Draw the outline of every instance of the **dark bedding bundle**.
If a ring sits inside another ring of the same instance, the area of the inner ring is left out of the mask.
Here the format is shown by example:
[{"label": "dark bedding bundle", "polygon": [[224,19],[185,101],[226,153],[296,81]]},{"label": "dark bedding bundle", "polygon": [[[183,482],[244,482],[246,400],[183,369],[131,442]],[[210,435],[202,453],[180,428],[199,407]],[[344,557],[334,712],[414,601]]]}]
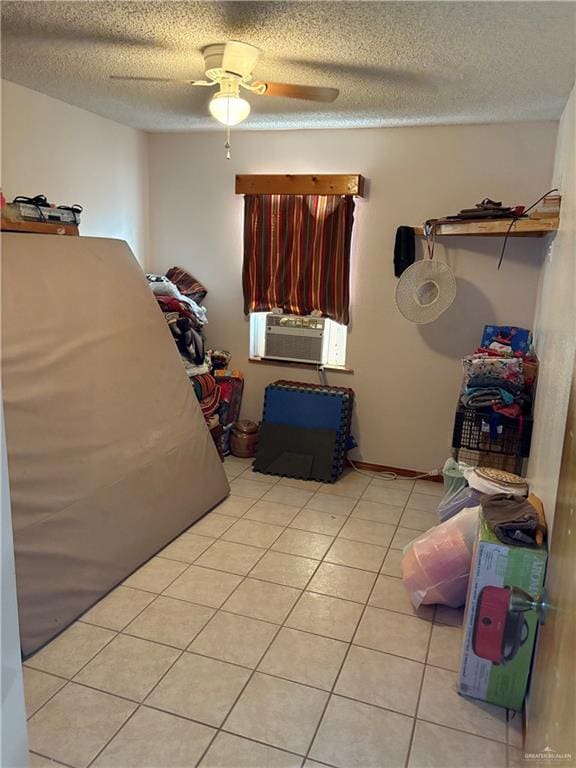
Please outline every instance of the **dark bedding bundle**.
[{"label": "dark bedding bundle", "polygon": [[177,286],[181,293],[192,299],[200,304],[207,295],[207,289],[187,271],[180,267],[175,266],[169,269],[166,274],[166,277]]}]

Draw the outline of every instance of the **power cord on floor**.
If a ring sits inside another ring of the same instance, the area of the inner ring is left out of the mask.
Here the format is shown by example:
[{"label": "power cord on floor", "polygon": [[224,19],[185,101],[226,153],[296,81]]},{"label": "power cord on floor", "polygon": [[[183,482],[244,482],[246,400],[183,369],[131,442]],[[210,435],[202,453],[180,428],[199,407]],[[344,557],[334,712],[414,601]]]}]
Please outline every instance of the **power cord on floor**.
[{"label": "power cord on floor", "polygon": [[[372,473],[357,467],[353,461],[348,457],[348,462],[357,473],[361,474],[374,479],[389,481],[399,480],[401,476],[394,472],[388,471],[384,471],[377,473]],[[412,480],[423,479],[430,477],[438,476],[442,473],[440,469],[433,469],[426,473],[406,477],[402,476],[403,479],[408,479]],[[318,364],[317,369],[321,386],[329,386],[328,380],[324,366]]]},{"label": "power cord on floor", "polygon": [[392,481],[400,479],[415,480],[438,476],[441,474],[441,470],[437,469],[430,470],[429,472],[417,475],[405,476],[400,476],[398,473],[390,471],[384,471],[376,473],[367,471],[360,468],[349,458],[348,459],[349,463],[355,471],[361,474],[374,479],[378,479],[388,481]]}]

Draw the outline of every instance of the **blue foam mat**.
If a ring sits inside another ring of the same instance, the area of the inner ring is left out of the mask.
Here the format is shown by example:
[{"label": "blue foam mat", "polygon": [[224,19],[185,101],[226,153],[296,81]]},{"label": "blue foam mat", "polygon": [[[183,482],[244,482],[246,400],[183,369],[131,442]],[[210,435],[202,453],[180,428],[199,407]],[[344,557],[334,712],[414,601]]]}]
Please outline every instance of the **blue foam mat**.
[{"label": "blue foam mat", "polygon": [[320,393],[311,391],[280,389],[270,386],[266,388],[263,419],[267,422],[312,428],[325,429],[335,429],[339,432],[346,429],[347,415],[348,410],[344,398],[338,394]]}]

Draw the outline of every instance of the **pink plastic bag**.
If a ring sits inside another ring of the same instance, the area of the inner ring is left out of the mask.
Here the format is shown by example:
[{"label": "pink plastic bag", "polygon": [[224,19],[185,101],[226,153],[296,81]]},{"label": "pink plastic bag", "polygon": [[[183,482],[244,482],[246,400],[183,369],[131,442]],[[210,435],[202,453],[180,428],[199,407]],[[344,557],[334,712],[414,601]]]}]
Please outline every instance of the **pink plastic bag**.
[{"label": "pink plastic bag", "polygon": [[467,588],[472,559],[472,552],[478,529],[480,506],[463,510],[446,521],[424,533],[405,547],[401,566],[404,585],[410,594],[411,600],[416,608],[424,604],[443,604],[454,608],[462,606],[465,602]]}]

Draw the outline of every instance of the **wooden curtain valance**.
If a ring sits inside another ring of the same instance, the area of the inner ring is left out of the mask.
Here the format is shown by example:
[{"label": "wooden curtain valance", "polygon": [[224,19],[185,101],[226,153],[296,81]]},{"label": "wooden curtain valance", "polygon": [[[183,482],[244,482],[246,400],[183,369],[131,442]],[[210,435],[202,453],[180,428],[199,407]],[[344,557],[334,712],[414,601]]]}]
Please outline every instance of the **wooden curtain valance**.
[{"label": "wooden curtain valance", "polygon": [[235,193],[249,195],[275,194],[298,195],[343,195],[364,197],[364,177],[359,174],[341,174],[299,175],[288,174],[266,175],[256,175],[238,174],[236,178]]}]

